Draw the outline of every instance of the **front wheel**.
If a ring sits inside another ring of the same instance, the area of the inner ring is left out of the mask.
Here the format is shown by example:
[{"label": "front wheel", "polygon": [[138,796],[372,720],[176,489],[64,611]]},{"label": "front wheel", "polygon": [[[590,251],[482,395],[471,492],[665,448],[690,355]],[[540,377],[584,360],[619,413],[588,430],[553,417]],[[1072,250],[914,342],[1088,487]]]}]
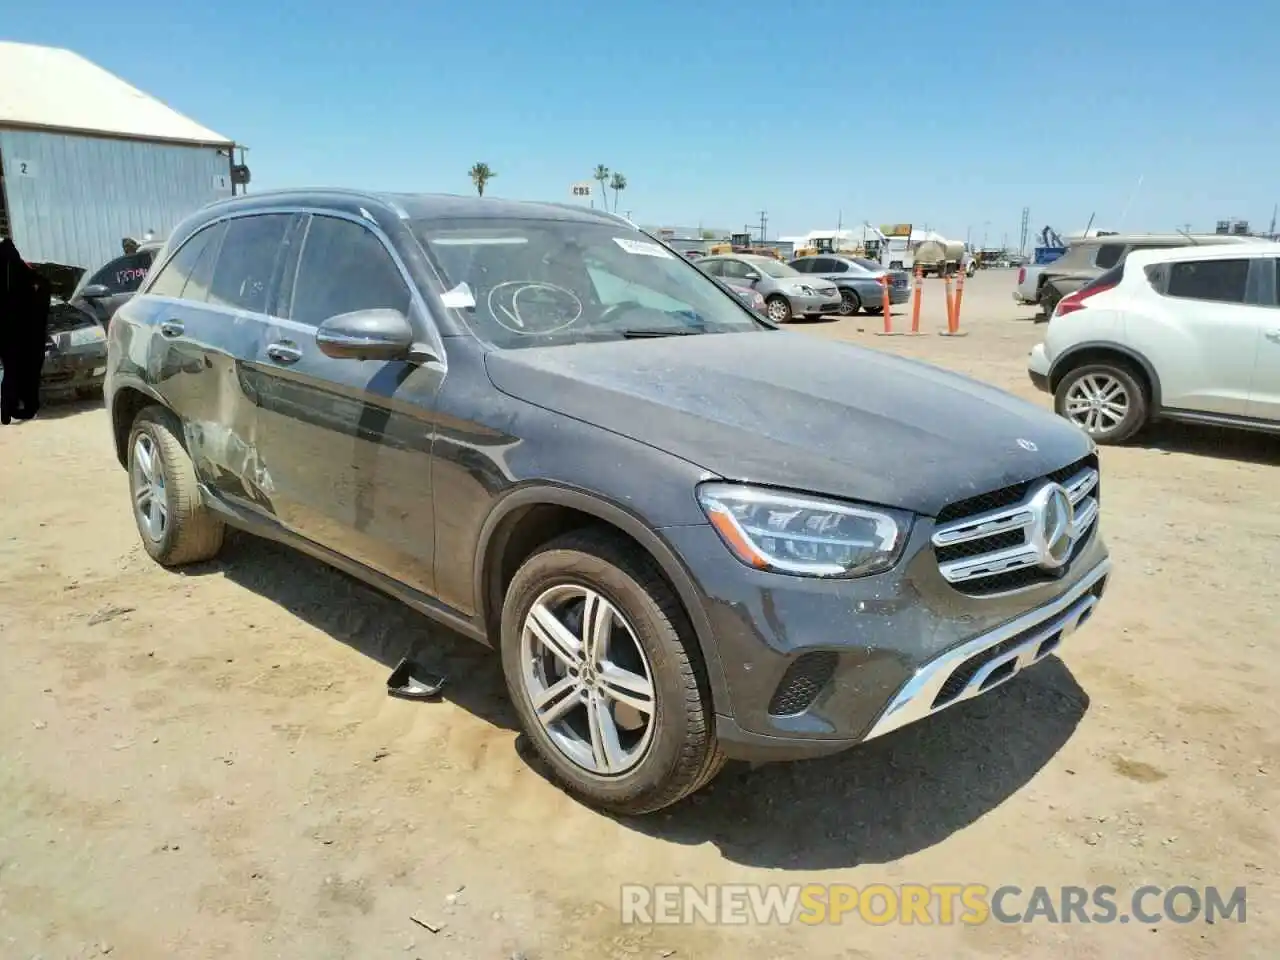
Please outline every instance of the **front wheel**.
[{"label": "front wheel", "polygon": [[766,314],[771,321],[778,324],[787,323],[792,319],[792,308],[786,297],[775,294],[766,299]]},{"label": "front wheel", "polygon": [[841,289],[841,303],[838,311],[840,316],[846,317],[855,315],[861,310],[862,306],[861,300],[855,291],[848,289]]},{"label": "front wheel", "polygon": [[697,642],[674,592],[645,555],[606,531],[588,530],[565,535],[540,548],[517,570],[504,599],[500,642],[505,680],[525,733],[560,785],[570,794],[595,807],[626,816],[647,813],[667,807],[708,783],[725,763],[714,736],[714,713]]},{"label": "front wheel", "polygon": [[1095,363],[1079,367],[1065,375],[1055,390],[1055,409],[1058,414],[1082,429],[1099,444],[1118,444],[1131,437],[1146,424],[1148,404],[1145,390],[1132,373],[1122,366],[1105,363]]}]

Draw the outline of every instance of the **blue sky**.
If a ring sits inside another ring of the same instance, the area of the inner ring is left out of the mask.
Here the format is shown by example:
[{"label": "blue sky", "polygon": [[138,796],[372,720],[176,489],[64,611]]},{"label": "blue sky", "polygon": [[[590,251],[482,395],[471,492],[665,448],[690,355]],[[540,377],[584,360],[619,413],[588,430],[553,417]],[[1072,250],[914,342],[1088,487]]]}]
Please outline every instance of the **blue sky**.
[{"label": "blue sky", "polygon": [[470,192],[467,169],[481,159],[499,173],[488,192],[520,199],[561,199],[600,162],[625,173],[630,183],[618,205],[642,223],[740,227],[769,211],[769,236],[862,221],[926,224],[952,237],[1017,244],[1021,209],[1030,206],[1032,234],[1047,223],[1064,232],[1081,228],[1095,211],[1097,227],[1140,230],[1210,229],[1219,217],[1242,216],[1265,229],[1280,191],[1277,181],[1280,2],[1237,0],[1210,6],[1170,0],[1038,4],[975,0],[966,3],[738,2],[596,4],[502,0],[479,3],[391,0],[339,4],[230,0],[125,6],[88,0],[6,4],[0,38],[69,47],[217,131],[248,145],[254,187],[325,185],[447,192]]}]

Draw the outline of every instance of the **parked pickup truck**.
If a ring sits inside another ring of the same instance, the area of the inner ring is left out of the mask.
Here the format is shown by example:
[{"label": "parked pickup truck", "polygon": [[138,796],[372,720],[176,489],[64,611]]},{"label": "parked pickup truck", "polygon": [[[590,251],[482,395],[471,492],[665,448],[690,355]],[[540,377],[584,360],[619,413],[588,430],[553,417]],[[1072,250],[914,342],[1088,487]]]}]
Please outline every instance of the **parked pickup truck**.
[{"label": "parked pickup truck", "polygon": [[1043,270],[1043,265],[1036,265],[1029,264],[1018,267],[1017,282],[1012,295],[1016,302],[1027,305],[1038,304],[1040,297],[1040,287]]}]

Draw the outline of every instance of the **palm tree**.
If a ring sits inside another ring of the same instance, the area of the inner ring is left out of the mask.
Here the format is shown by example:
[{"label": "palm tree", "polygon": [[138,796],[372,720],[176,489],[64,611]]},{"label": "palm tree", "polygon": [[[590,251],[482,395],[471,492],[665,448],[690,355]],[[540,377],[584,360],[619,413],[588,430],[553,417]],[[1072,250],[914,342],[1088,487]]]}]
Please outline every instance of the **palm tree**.
[{"label": "palm tree", "polygon": [[606,195],[606,183],[610,175],[610,171],[606,165],[598,164],[593,175],[594,179],[599,182],[601,195],[605,205],[605,209],[608,210],[608,203]]},{"label": "palm tree", "polygon": [[614,207],[613,212],[617,213],[618,196],[620,191],[626,189],[627,185],[627,180],[625,175],[620,172],[613,172],[609,186],[614,192]]},{"label": "palm tree", "polygon": [[497,176],[497,173],[491,169],[487,163],[482,162],[478,162],[469,170],[469,175],[475,186],[479,196],[484,196],[485,188],[489,180]]}]

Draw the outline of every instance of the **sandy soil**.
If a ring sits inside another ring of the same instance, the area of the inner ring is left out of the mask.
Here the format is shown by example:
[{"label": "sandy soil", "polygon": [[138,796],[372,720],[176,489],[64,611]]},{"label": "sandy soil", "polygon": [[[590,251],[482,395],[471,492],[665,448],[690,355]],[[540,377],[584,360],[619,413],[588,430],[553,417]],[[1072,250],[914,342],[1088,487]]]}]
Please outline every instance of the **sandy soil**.
[{"label": "sandy soil", "polygon": [[[496,658],[322,565],[246,536],[235,537],[218,563],[183,574],[162,571],[141,553],[101,408],[51,407],[39,420],[0,431],[0,957],[86,957],[492,958],[791,957],[1264,957],[1280,942],[1277,830],[1280,517],[1275,505],[1280,441],[1165,428],[1135,447],[1105,450],[1104,528],[1118,569],[1101,611],[1062,653],[989,696],[836,759],[758,769],[732,768],[707,792],[659,817],[620,823],[573,804],[528,766],[503,697]],[[618,886],[624,882],[1014,883],[1021,885],[1248,885],[1248,924],[896,926],[624,928],[618,920]],[[1042,329],[1010,301],[1011,274],[992,271],[969,283],[961,339],[940,338],[941,284],[930,281],[923,337],[875,337],[876,317],[807,326],[810,332],[922,357],[1032,397],[1022,360]],[[448,699],[428,706],[389,700],[382,690],[388,664],[416,644],[452,675]]]}]

